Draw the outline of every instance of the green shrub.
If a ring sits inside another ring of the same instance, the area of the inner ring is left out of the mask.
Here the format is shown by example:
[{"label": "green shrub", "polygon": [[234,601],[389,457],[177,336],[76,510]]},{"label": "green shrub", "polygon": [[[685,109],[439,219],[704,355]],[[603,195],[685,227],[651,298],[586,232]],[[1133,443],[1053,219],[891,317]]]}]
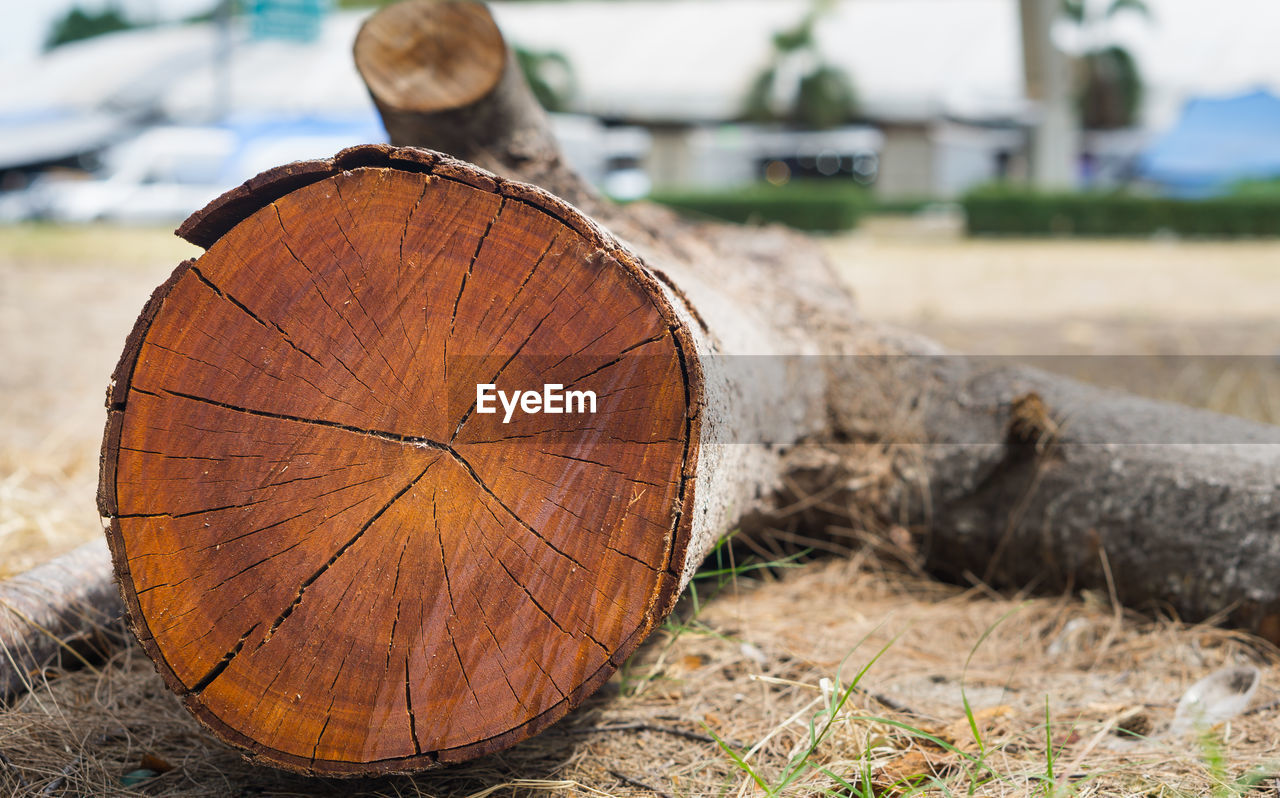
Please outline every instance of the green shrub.
[{"label": "green shrub", "polygon": [[918,214],[931,207],[948,205],[948,201],[933,197],[918,196],[920,197],[905,197],[888,199],[874,198],[866,212],[873,215],[900,216],[908,216]]},{"label": "green shrub", "polygon": [[1280,196],[1280,177],[1266,180],[1247,180],[1238,182],[1231,187],[1231,195],[1236,196],[1257,196],[1261,195]]},{"label": "green shrub", "polygon": [[1164,231],[1190,236],[1209,237],[1280,236],[1280,193],[1261,192],[1192,200],[1143,196],[1124,193],[1040,193],[1008,186],[990,186],[973,191],[962,199],[968,232],[973,235],[1070,235],[1093,236],[1145,236]]},{"label": "green shrub", "polygon": [[852,229],[870,204],[866,192],[857,186],[844,182],[813,180],[796,180],[780,186],[763,183],[721,190],[662,190],[653,192],[648,199],[681,211],[742,224],[779,223],[804,231],[842,231]]}]

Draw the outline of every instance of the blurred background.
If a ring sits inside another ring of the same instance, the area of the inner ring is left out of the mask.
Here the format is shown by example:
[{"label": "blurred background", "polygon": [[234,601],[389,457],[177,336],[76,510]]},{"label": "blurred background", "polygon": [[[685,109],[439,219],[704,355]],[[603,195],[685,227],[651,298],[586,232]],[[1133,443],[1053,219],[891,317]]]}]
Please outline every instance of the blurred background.
[{"label": "blurred background", "polygon": [[[961,351],[1026,359],[1097,382],[1274,423],[1280,413],[1280,116],[1280,4],[1271,0],[508,0],[490,4],[574,165],[606,193],[622,201],[648,198],[696,214],[751,224],[778,222],[819,234],[869,317],[920,330]],[[93,498],[104,389],[125,335],[151,289],[182,259],[199,253],[168,232],[191,212],[264,168],[387,137],[350,58],[356,30],[377,3],[331,0],[4,0],[0,35],[0,320],[0,575],[100,533]]]}]

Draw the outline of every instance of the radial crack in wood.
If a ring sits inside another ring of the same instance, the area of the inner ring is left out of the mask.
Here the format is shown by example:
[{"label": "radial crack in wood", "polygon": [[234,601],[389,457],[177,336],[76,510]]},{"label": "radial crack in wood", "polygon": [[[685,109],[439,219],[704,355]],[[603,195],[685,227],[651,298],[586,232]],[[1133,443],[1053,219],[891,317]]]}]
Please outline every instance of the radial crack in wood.
[{"label": "radial crack in wood", "polygon": [[[557,719],[605,680],[672,605],[687,547],[701,384],[686,366],[692,341],[659,283],[591,223],[527,186],[508,197],[500,181],[453,161],[442,176],[426,166],[448,160],[371,146],[305,170],[311,181],[252,206],[234,192],[194,217],[197,224],[238,203],[201,258],[182,264],[153,298],[130,339],[112,387],[101,499],[116,567],[135,630],[169,684],[215,733],[262,759],[292,769],[333,774],[406,770],[472,757],[522,739]],[[595,412],[478,412],[477,384],[506,394],[558,385],[594,394]]]}]

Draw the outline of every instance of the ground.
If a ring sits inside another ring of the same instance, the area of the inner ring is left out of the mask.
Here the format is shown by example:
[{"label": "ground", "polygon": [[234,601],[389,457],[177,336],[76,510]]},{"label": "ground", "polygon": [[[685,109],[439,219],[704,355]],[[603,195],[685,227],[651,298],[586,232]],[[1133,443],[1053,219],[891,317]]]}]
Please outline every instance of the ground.
[{"label": "ground", "polygon": [[[686,600],[681,622],[670,622],[602,693],[545,735],[474,765],[412,779],[324,784],[252,769],[200,731],[169,695],[137,649],[127,648],[106,668],[67,676],[0,715],[0,793],[117,794],[148,753],[175,768],[137,787],[141,794],[348,794],[355,788],[381,794],[498,794],[557,789],[584,794],[748,795],[786,779],[787,763],[807,763],[786,794],[815,795],[865,771],[879,795],[903,791],[894,781],[937,778],[937,794],[1233,795],[1256,766],[1269,776],[1280,762],[1274,691],[1280,652],[1244,635],[1115,613],[1105,595],[1031,600],[938,585],[860,556],[702,583],[699,610]],[[1086,378],[1268,421],[1280,421],[1280,321],[1273,314],[1280,295],[1280,242],[965,241],[947,221],[874,221],[861,231],[826,243],[869,317],[920,330],[963,352],[1023,357]],[[106,382],[133,319],[152,289],[194,249],[161,230],[141,229],[0,227],[0,431],[0,573],[14,572],[102,533],[93,502]],[[1249,713],[1192,738],[1166,731],[1178,698],[1197,679],[1228,665],[1257,665],[1263,680]],[[822,712],[887,643],[888,647],[836,712]],[[822,739],[807,758],[811,719]]]},{"label": "ground", "polygon": [[[420,775],[351,782],[309,779],[249,765],[205,733],[168,692],[136,646],[128,648],[105,668],[63,676],[0,716],[0,789],[33,794],[104,795],[240,796],[375,795],[389,796],[582,795],[747,796],[790,781],[782,795],[830,795],[875,795],[1092,796],[1274,795],[1280,786],[1280,725],[1275,722],[1280,653],[1255,639],[1217,629],[1139,618],[1114,611],[1106,597],[1013,599],[947,586],[879,567],[873,558],[819,560],[761,578],[761,572],[701,580],[699,605],[689,600],[604,689],[557,725],[526,743],[469,764]],[[1169,730],[1179,698],[1193,682],[1223,666],[1259,667],[1262,685],[1248,713],[1196,735]],[[131,792],[124,779],[148,777]]]},{"label": "ground", "polygon": [[151,292],[181,260],[199,252],[163,229],[97,228],[19,227],[0,228],[0,380],[0,576],[18,571],[102,533],[94,503],[99,448],[105,416],[104,402],[107,383],[133,322]]}]

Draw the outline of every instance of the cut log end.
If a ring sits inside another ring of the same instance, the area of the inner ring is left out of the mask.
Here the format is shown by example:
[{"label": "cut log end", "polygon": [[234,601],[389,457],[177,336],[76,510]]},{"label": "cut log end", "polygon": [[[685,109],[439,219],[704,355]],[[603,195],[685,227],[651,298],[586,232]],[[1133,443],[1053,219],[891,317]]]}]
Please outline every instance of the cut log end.
[{"label": "cut log end", "polygon": [[354,46],[356,62],[370,91],[381,102],[401,111],[432,113],[467,106],[477,102],[493,91],[501,78],[507,62],[506,44],[494,21],[483,5],[471,3],[440,2],[436,3],[397,3],[370,17],[360,30]]},{"label": "cut log end", "polygon": [[[370,148],[371,166],[311,170],[319,178],[243,215],[199,259],[182,265],[149,306],[127,346],[112,394],[100,501],[110,519],[109,540],[134,629],[171,687],[222,738],[279,767],[332,774],[408,771],[487,753],[526,738],[557,719],[607,679],[673,603],[688,542],[700,385],[686,367],[689,339],[660,288],[626,253],[539,191],[450,168],[448,176],[395,167],[386,148]],[[584,404],[559,413],[477,405],[477,384],[499,393],[594,394],[594,414]]]}]

